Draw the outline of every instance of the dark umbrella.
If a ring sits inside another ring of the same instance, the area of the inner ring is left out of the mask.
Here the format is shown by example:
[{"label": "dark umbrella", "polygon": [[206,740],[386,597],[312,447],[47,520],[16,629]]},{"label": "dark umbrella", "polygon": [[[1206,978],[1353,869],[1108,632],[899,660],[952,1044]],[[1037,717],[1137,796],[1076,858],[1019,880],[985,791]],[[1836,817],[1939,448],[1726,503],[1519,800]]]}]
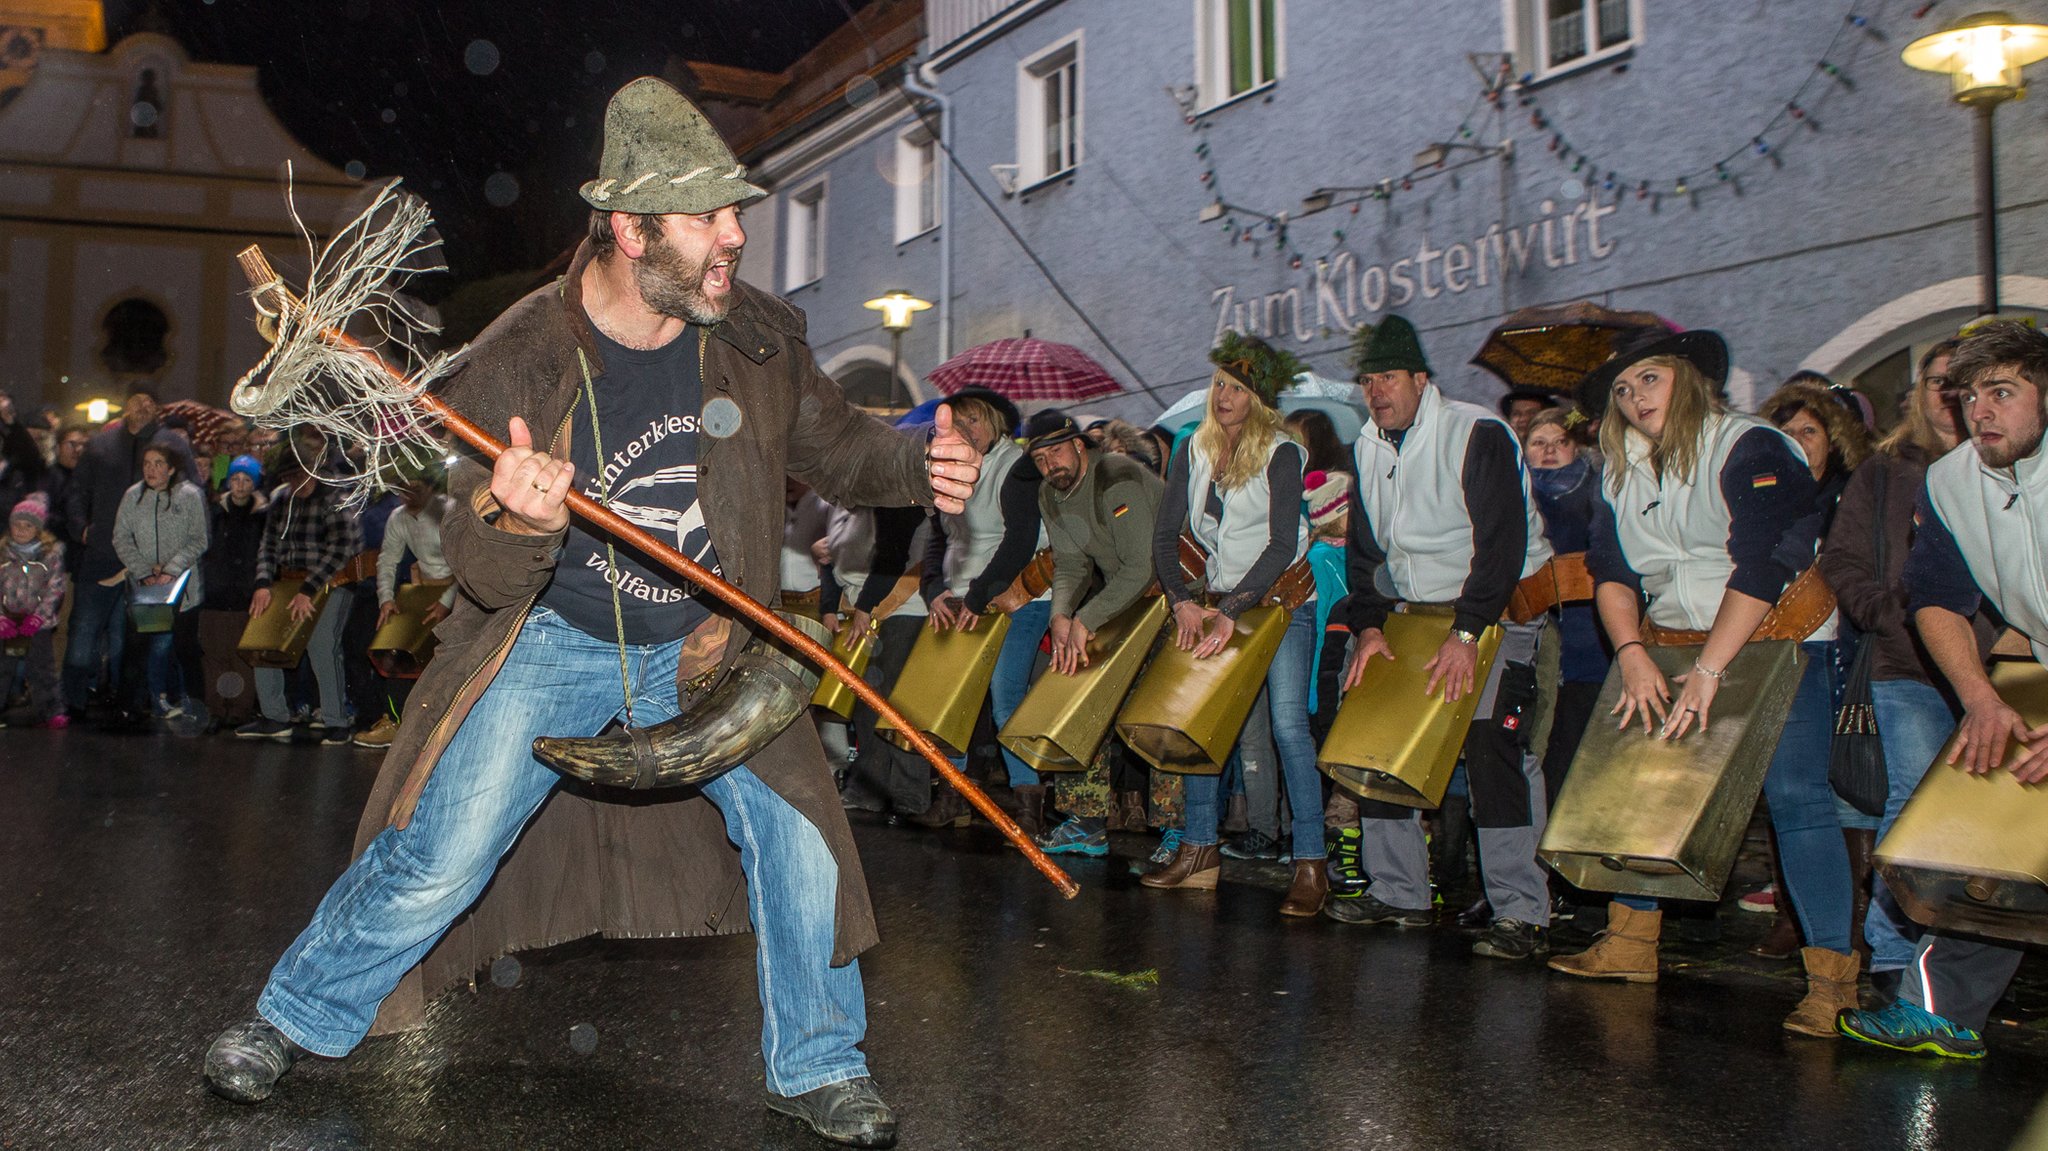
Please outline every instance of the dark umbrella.
[{"label": "dark umbrella", "polygon": [[1517,310],[1496,327],[1470,362],[1495,374],[1512,388],[1532,388],[1570,397],[1586,374],[1610,356],[1618,338],[1651,327],[1674,331],[1675,327],[1652,312],[1609,309],[1586,300]]},{"label": "dark umbrella", "polygon": [[970,386],[987,388],[1017,403],[1035,402],[1070,404],[1123,392],[1122,386],[1097,362],[1073,346],[1034,338],[1006,338],[975,346],[951,358],[927,374],[926,381],[948,396]]}]

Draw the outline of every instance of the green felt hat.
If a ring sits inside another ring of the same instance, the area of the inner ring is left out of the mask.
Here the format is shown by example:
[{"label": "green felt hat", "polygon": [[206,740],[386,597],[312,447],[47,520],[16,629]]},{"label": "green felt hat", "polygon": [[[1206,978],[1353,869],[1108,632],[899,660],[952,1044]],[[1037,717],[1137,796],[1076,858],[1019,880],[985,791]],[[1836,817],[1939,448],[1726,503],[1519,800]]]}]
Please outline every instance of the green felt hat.
[{"label": "green felt hat", "polygon": [[704,114],[677,89],[656,77],[640,77],[615,93],[606,110],[604,144],[599,176],[580,187],[581,197],[595,209],[640,214],[706,214],[767,195],[765,191],[745,179],[746,171]]},{"label": "green felt hat", "polygon": [[1424,356],[1416,330],[1410,322],[1398,314],[1389,314],[1374,326],[1354,360],[1353,367],[1357,375],[1388,371],[1403,370],[1418,373],[1429,373],[1430,369]]},{"label": "green felt hat", "polygon": [[1215,366],[1254,393],[1268,408],[1277,408],[1279,392],[1293,386],[1295,376],[1306,370],[1305,366],[1289,352],[1272,346],[1257,336],[1243,335],[1233,330],[1225,331],[1222,341],[1210,352],[1210,359]]}]

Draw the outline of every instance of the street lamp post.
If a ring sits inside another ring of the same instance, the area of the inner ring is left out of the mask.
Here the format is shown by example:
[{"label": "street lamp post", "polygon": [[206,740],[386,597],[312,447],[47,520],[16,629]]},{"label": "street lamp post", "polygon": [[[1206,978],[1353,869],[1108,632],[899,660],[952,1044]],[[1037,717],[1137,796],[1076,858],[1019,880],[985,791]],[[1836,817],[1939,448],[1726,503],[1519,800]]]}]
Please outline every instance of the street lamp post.
[{"label": "street lamp post", "polygon": [[1902,60],[1912,68],[1951,75],[1953,99],[1976,112],[1975,126],[1978,233],[1981,277],[1980,314],[1995,314],[1999,307],[1994,130],[1994,115],[1997,105],[2025,94],[2021,70],[2027,65],[2048,56],[2048,26],[2021,23],[2005,12],[1992,11],[1961,18],[1938,32],[1913,41],[1902,51]]},{"label": "street lamp post", "polygon": [[897,391],[902,360],[901,347],[903,335],[912,325],[914,314],[932,308],[933,303],[899,289],[865,302],[865,308],[882,312],[882,324],[892,335],[892,360],[890,374],[889,404],[892,409],[896,407]]}]

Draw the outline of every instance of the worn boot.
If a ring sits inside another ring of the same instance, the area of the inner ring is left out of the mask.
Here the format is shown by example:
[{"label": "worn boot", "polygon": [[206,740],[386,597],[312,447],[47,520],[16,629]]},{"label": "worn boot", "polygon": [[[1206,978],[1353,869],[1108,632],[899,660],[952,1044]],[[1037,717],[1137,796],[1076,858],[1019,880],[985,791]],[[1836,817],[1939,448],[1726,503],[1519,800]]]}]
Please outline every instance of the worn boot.
[{"label": "worn boot", "polygon": [[1852,884],[1852,912],[1851,935],[1852,949],[1858,958],[1860,968],[1867,969],[1871,958],[1871,948],[1865,937],[1866,916],[1872,896],[1873,855],[1876,835],[1874,828],[1844,829],[1843,833],[1848,850]]},{"label": "worn boot", "polygon": [[1655,983],[1658,977],[1658,945],[1661,934],[1661,911],[1640,911],[1618,902],[1608,904],[1608,927],[1585,952],[1549,959],[1548,966],[1553,970],[1586,978],[1623,980],[1635,983]]},{"label": "worn boot", "polygon": [[972,819],[972,811],[962,795],[951,787],[942,784],[933,800],[924,812],[908,817],[908,822],[929,829],[939,829],[948,827],[961,828],[967,827]]},{"label": "worn boot", "polygon": [[1221,855],[1215,843],[1197,846],[1182,843],[1168,862],[1161,868],[1143,875],[1139,880],[1143,886],[1158,889],[1215,890],[1220,876]]},{"label": "worn boot", "polygon": [[1294,861],[1290,889],[1279,909],[1281,915],[1293,917],[1313,917],[1321,911],[1329,891],[1329,884],[1324,859]]},{"label": "worn boot", "polygon": [[1114,798],[1114,803],[1109,815],[1108,829],[1113,831],[1142,832],[1148,830],[1147,797],[1143,791],[1118,792]]},{"label": "worn boot", "polygon": [[1758,944],[1750,949],[1750,954],[1762,958],[1778,960],[1789,959],[1801,949],[1802,939],[1796,917],[1791,913],[1786,895],[1781,890],[1778,894],[1778,910],[1770,928]]},{"label": "worn boot", "polygon": [[204,1059],[203,1073],[206,1084],[213,1093],[239,1103],[258,1103],[268,1098],[278,1081],[306,1052],[260,1016],[229,1028],[213,1041]]},{"label": "worn boot", "polygon": [[1808,992],[1782,1024],[1788,1031],[1821,1038],[1837,1037],[1836,1020],[1841,1011],[1859,1008],[1858,990],[1859,960],[1853,953],[1843,953],[1821,948],[1808,947],[1800,951],[1807,975]]},{"label": "worn boot", "polygon": [[1027,836],[1035,838],[1045,831],[1044,815],[1046,788],[1042,785],[1025,785],[1012,789],[1018,805],[1016,819],[1019,826]]}]

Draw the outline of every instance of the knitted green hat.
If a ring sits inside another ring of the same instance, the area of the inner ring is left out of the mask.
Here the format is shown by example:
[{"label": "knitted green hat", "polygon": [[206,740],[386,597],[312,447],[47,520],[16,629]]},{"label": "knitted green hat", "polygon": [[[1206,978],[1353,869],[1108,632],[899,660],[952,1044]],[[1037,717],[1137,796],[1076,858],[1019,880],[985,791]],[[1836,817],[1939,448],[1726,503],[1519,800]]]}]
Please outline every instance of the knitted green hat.
[{"label": "knitted green hat", "polygon": [[1295,376],[1306,370],[1305,366],[1289,352],[1272,346],[1257,336],[1242,335],[1232,330],[1225,332],[1222,341],[1210,352],[1210,359],[1219,369],[1254,393],[1268,408],[1278,408],[1278,393],[1293,386]]},{"label": "knitted green hat", "polygon": [[1353,366],[1357,375],[1398,370],[1428,374],[1430,370],[1424,356],[1417,332],[1411,323],[1398,314],[1389,314],[1373,327],[1361,350],[1355,356]]},{"label": "knitted green hat", "polygon": [[579,193],[594,209],[642,214],[708,214],[727,206],[765,196],[767,192],[744,179],[746,173],[709,119],[677,89],[655,77],[642,77],[627,84],[611,99],[606,112],[604,142],[599,177],[583,184]]}]

